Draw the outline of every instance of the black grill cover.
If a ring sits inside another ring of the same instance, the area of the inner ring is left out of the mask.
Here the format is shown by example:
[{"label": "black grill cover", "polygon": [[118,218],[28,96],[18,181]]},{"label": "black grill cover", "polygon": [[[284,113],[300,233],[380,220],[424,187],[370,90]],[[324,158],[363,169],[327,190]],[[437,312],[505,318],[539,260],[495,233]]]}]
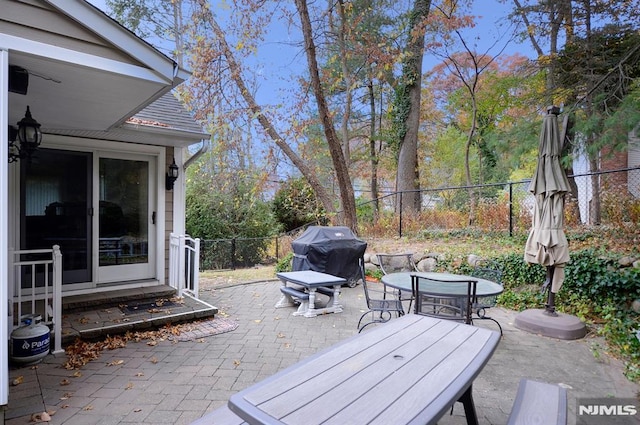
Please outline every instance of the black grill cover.
[{"label": "black grill cover", "polygon": [[367,243],[357,238],[348,227],[336,226],[329,227],[323,226],[310,226],[301,236],[292,242],[292,247],[294,255],[292,266],[293,271],[310,270],[325,273],[344,278],[353,283],[359,279],[363,278],[361,260],[367,247]]}]

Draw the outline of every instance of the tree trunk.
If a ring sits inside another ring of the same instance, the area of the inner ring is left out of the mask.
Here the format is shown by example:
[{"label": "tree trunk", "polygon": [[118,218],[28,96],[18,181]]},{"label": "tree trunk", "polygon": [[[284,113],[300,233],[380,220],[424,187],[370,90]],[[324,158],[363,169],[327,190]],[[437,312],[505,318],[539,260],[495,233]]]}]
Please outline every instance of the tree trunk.
[{"label": "tree trunk", "polygon": [[[466,182],[468,187],[469,203],[468,225],[472,225],[475,224],[476,197],[475,190],[472,186],[473,185],[470,167],[470,154],[472,143],[474,138],[477,120],[477,105],[474,90],[470,90],[472,101],[472,122],[467,137],[465,148],[465,170]],[[475,83],[473,85],[475,88]]]},{"label": "tree trunk", "polygon": [[217,38],[220,46],[231,70],[232,78],[237,86],[253,115],[258,121],[265,131],[274,142],[292,162],[296,168],[300,171],[314,191],[318,199],[330,217],[335,211],[334,199],[327,191],[314,172],[297,154],[286,142],[280,135],[269,119],[264,113],[262,109],[257,103],[245,83],[242,77],[242,71],[225,39],[225,35],[204,0],[199,0],[199,4],[203,13]]},{"label": "tree trunk", "polygon": [[[407,97],[409,108],[404,123],[400,141],[396,182],[396,189],[400,192],[409,192],[402,195],[402,210],[410,212],[419,212],[421,202],[418,165],[418,134],[420,115],[421,83],[422,79],[422,62],[425,43],[424,37],[425,33],[423,22],[428,15],[431,4],[431,0],[415,0],[408,30],[409,38],[406,50],[407,57],[403,64],[403,86],[398,92]],[[399,213],[400,204],[398,203],[396,207]]]},{"label": "tree trunk", "polygon": [[350,145],[350,138],[348,125],[351,117],[352,101],[352,74],[349,70],[347,62],[349,56],[347,50],[345,40],[345,31],[346,19],[344,11],[344,0],[339,0],[338,4],[338,8],[340,20],[338,35],[338,42],[341,60],[342,77],[344,81],[345,91],[345,103],[343,116],[341,122],[342,144],[344,159],[347,165],[351,164]]},{"label": "tree trunk", "polygon": [[357,234],[357,219],[355,205],[355,197],[349,174],[349,170],[344,157],[340,140],[337,135],[321,84],[316,54],[316,50],[306,0],[296,0],[295,3],[300,16],[305,45],[305,50],[307,57],[312,88],[315,96],[319,115],[329,147],[339,187],[342,204],[342,222]]},{"label": "tree trunk", "polygon": [[373,213],[374,223],[376,222],[379,214],[379,201],[377,171],[378,163],[378,159],[375,136],[376,136],[376,124],[375,97],[373,87],[373,81],[369,79],[368,86],[368,90],[370,105],[370,126],[369,147],[371,166],[371,198],[373,201]]}]

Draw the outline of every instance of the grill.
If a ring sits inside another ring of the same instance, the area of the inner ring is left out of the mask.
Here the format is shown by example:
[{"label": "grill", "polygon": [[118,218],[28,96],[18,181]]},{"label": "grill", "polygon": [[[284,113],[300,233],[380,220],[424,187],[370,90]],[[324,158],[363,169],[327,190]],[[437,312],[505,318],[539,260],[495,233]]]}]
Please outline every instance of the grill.
[{"label": "grill", "polygon": [[349,287],[355,287],[359,279],[364,279],[363,258],[367,243],[357,238],[348,227],[336,226],[310,226],[301,236],[292,242],[292,248],[294,255],[292,266],[293,271],[310,270],[329,274],[347,279]]}]

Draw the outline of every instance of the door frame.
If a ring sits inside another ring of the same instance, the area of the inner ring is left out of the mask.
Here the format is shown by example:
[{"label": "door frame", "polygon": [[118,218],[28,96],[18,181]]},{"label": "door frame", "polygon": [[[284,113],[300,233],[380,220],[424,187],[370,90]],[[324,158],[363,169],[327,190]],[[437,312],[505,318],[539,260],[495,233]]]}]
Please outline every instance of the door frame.
[{"label": "door frame", "polygon": [[[148,154],[132,153],[115,153],[111,151],[100,150],[95,152],[93,158],[94,178],[92,183],[94,192],[93,201],[94,218],[93,223],[93,233],[99,236],[92,239],[94,270],[93,279],[97,285],[109,284],[123,282],[128,274],[133,274],[137,278],[129,280],[142,280],[155,278],[154,267],[158,257],[155,252],[157,248],[156,240],[158,236],[155,231],[156,223],[152,222],[151,215],[155,211],[157,217],[157,181],[153,178],[157,173],[157,158]],[[147,223],[147,238],[148,244],[147,263],[113,265],[101,266],[99,257],[100,253],[99,243],[100,237],[100,186],[100,159],[128,160],[146,162],[148,166],[148,182]]]},{"label": "door frame", "polygon": [[[155,273],[155,277],[143,281],[165,282],[165,199],[166,195],[164,184],[165,177],[163,171],[166,160],[166,148],[162,146],[156,146],[100,140],[46,134],[43,138],[42,148],[90,152],[94,155],[94,165],[100,153],[104,153],[108,156],[114,155],[126,159],[127,155],[135,156],[139,155],[148,156],[155,158],[155,166],[150,168],[150,174],[155,181],[155,191],[149,193],[150,211],[156,211],[156,224],[150,228],[155,229],[155,240],[153,252],[153,257]],[[15,164],[8,169],[12,177],[8,180],[15,183],[9,187],[9,199],[15,199],[17,202],[10,202],[9,239],[11,249],[17,249],[20,245],[19,225],[20,221],[20,176],[19,167]],[[73,295],[94,292],[97,287],[101,286],[98,277],[97,247],[95,248],[91,281],[86,283],[63,285],[64,295]],[[94,230],[97,225],[98,215],[96,210],[93,216]],[[92,236],[97,245],[98,233],[94,231]],[[139,279],[130,281],[140,287],[141,281]],[[94,181],[97,170],[93,170]],[[94,200],[98,195],[94,193]]]}]

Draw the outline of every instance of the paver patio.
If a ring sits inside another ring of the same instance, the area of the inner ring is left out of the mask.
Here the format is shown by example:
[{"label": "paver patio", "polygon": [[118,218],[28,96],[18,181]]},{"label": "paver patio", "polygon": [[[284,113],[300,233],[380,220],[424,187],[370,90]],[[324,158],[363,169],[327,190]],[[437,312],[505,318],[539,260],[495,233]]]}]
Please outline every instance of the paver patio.
[{"label": "paver patio", "polygon": [[[357,320],[365,307],[362,288],[344,288],[341,297],[344,312],[309,318],[291,316],[297,309],[275,309],[280,296],[279,281],[273,280],[225,287],[203,284],[202,298],[220,309],[219,316],[235,320],[239,325],[231,332],[189,341],[162,341],[153,347],[143,342],[129,342],[125,348],[102,352],[101,357],[88,363],[76,374],[61,367],[67,356],[49,356],[36,366],[10,370],[11,380],[23,375],[24,383],[11,387],[6,425],[27,424],[34,413],[55,409],[51,424],[85,425],[100,424],[187,424],[227,402],[230,395],[317,351],[356,333]],[[514,312],[494,307],[490,313],[503,325],[504,336],[496,352],[474,384],[474,397],[481,424],[505,424],[520,378],[525,377],[562,385],[569,389],[569,424],[576,424],[576,400],[584,397],[601,398],[605,397],[636,398],[639,388],[623,376],[621,364],[604,354],[602,339],[591,337],[573,341],[556,340],[527,333],[513,326]],[[451,416],[445,416],[440,424],[465,424],[461,406],[457,403]],[[492,322],[479,321],[478,326],[492,327]]]}]

